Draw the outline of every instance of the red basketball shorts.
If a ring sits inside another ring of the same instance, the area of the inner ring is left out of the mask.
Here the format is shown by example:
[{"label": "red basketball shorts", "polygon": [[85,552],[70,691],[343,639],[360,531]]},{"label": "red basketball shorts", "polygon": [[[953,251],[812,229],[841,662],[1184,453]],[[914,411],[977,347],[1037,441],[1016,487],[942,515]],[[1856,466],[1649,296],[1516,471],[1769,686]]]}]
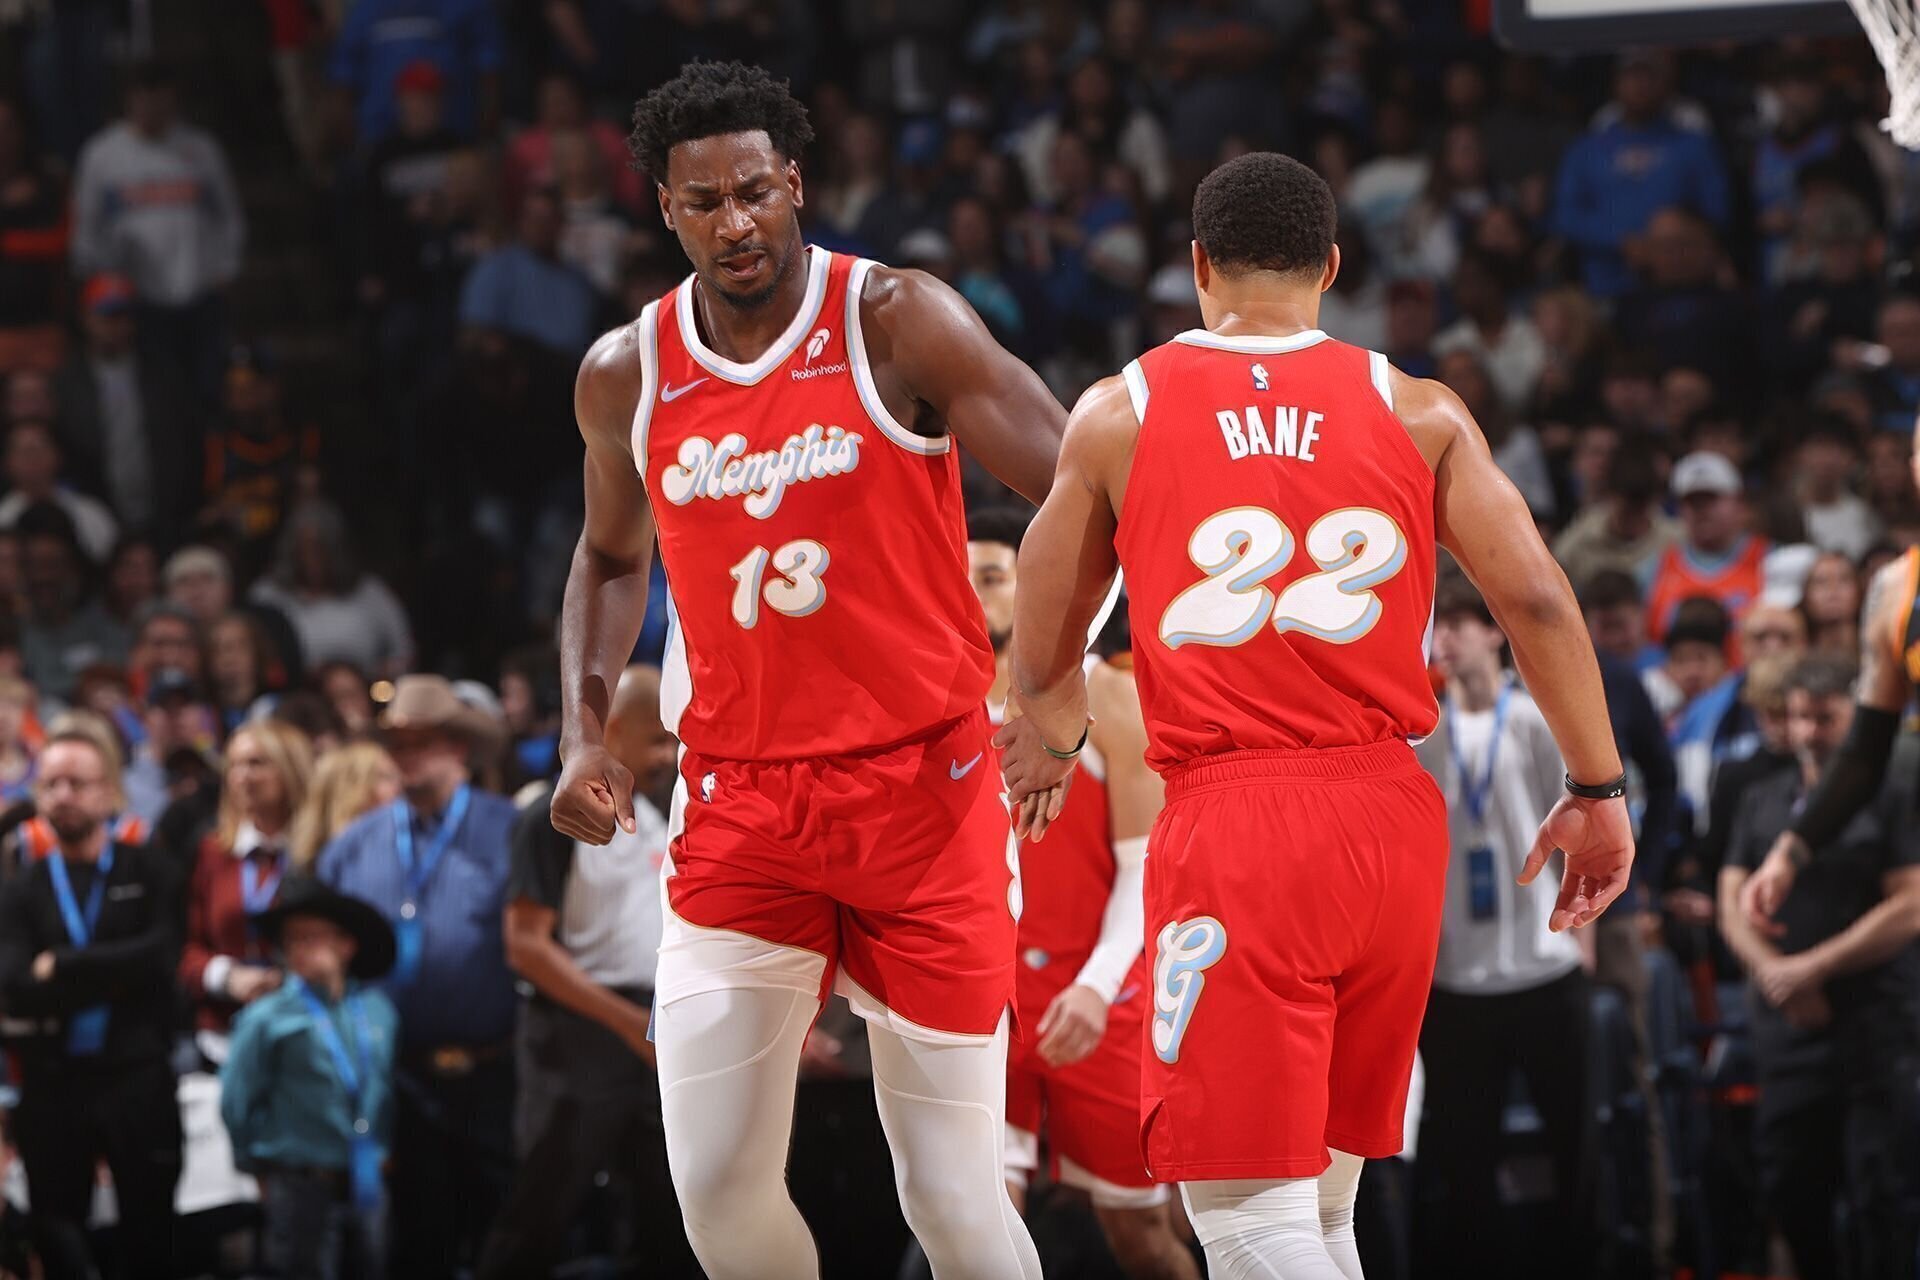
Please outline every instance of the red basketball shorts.
[{"label": "red basketball shorts", "polygon": [[739,987],[782,987],[821,995],[838,988],[859,1012],[914,1037],[981,1036],[994,1034],[1012,997],[1018,891],[1009,816],[989,739],[993,728],[982,711],[939,726],[917,740],[868,752],[790,761],[728,761],[684,751],[665,881],[667,907],[655,998],[663,1003],[706,991]]},{"label": "red basketball shorts", "polygon": [[1153,970],[1153,1000],[1143,1072],[1142,1141],[1151,1173],[1162,1181],[1315,1177],[1328,1166],[1328,1147],[1372,1159],[1400,1151],[1408,1085],[1436,956],[1449,847],[1444,799],[1403,741],[1353,748],[1230,753],[1197,759],[1167,775],[1167,803],[1153,834],[1146,866],[1146,939]]},{"label": "red basketball shorts", "polygon": [[1059,1181],[1088,1191],[1101,1207],[1138,1208],[1160,1203],[1166,1197],[1146,1169],[1139,1146],[1139,1104],[1144,1030],[1151,999],[1144,962],[1138,963],[1109,1008],[1106,1032],[1097,1047],[1084,1059],[1064,1067],[1052,1067],[1037,1053],[1037,1029],[1054,996],[1071,984],[1086,956],[1080,955],[1033,967],[1023,961],[1016,977],[1019,1017],[1026,1036],[1010,1049],[1007,1092],[1007,1161],[1009,1177],[1018,1182],[1038,1168],[1042,1138]]}]

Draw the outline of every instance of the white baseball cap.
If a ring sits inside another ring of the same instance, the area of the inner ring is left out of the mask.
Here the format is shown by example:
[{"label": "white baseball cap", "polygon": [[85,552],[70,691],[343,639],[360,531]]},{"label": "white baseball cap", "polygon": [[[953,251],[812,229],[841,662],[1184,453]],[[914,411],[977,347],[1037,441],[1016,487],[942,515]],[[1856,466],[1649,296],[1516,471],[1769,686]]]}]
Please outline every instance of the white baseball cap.
[{"label": "white baseball cap", "polygon": [[1821,553],[1817,547],[1802,543],[1775,547],[1762,560],[1762,588],[1760,599],[1763,603],[1784,608],[1797,608],[1804,597],[1805,586],[1813,565]]},{"label": "white baseball cap", "polygon": [[1682,499],[1694,494],[1709,493],[1726,496],[1736,496],[1744,492],[1744,484],[1739,471],[1732,461],[1717,452],[1699,450],[1682,457],[1672,470],[1671,487],[1674,497]]}]

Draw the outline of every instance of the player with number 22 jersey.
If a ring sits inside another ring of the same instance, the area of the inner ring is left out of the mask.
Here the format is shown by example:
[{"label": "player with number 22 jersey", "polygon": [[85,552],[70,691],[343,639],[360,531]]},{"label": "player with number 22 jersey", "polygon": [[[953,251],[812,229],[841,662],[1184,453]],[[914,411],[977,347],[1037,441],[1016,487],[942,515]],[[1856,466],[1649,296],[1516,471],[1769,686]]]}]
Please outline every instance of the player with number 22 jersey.
[{"label": "player with number 22 jersey", "polygon": [[1257,152],[1216,169],[1195,195],[1195,275],[1207,328],[1186,332],[1090,390],[1071,415],[1054,488],[1022,544],[1013,650],[1014,693],[1034,731],[1004,755],[1019,828],[1046,827],[1068,804],[1065,767],[1086,728],[1085,678],[1067,650],[1116,562],[1124,568],[1149,760],[1167,787],[1146,860],[1145,935],[1153,985],[1142,1092],[1141,1141],[1153,1176],[1179,1182],[1214,1276],[1358,1277],[1350,1213],[1362,1161],[1400,1151],[1407,1088],[1437,947],[1448,851],[1445,803],[1409,747],[1438,717],[1424,662],[1439,544],[1446,545],[1485,592],[1571,768],[1569,797],[1550,816],[1525,873],[1531,879],[1555,846],[1568,857],[1554,928],[1589,922],[1624,888],[1632,854],[1619,766],[1592,651],[1574,597],[1466,411],[1446,388],[1401,376],[1382,356],[1334,341],[1316,327],[1319,297],[1338,272],[1332,193],[1312,171],[1279,155]]}]

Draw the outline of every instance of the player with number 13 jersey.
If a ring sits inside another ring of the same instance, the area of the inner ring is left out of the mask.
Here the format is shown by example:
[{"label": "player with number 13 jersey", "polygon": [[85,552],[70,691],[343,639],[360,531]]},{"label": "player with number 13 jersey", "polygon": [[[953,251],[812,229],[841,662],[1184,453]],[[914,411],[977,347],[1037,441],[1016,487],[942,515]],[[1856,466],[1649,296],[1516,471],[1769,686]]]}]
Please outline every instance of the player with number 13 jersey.
[{"label": "player with number 13 jersey", "polygon": [[784,85],[756,66],[693,62],[636,107],[633,145],[694,272],[588,353],[575,392],[586,447],[586,526],[569,581],[561,650],[567,714],[552,819],[564,834],[603,844],[627,817],[631,778],[599,741],[607,688],[634,645],[656,535],[675,613],[662,674],[662,717],[684,746],[665,869],[665,918],[652,1017],[669,1157],[691,1244],[713,1280],[816,1280],[819,1260],[784,1182],[798,1062],[824,993],[838,989],[868,1021],[878,1107],[893,1150],[905,1212],[941,1280],[1039,1278],[1038,1257],[1000,1182],[1000,1145],[1019,894],[1008,810],[994,765],[984,695],[994,674],[991,647],[970,583],[958,448],[1019,492],[1045,493],[1065,416],[1042,382],[999,346],[960,296],[935,278],[807,246],[800,227],[806,113]]}]

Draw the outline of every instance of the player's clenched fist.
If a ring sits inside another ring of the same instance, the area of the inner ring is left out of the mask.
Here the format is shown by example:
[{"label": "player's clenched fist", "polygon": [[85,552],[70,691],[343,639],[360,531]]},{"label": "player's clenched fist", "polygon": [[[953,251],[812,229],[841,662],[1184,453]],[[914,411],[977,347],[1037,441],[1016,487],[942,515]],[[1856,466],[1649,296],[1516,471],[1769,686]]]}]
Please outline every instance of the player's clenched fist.
[{"label": "player's clenched fist", "polygon": [[610,843],[616,826],[630,833],[636,829],[633,805],[634,775],[602,746],[587,746],[570,752],[554,791],[550,809],[552,826],[562,834],[597,846]]}]

